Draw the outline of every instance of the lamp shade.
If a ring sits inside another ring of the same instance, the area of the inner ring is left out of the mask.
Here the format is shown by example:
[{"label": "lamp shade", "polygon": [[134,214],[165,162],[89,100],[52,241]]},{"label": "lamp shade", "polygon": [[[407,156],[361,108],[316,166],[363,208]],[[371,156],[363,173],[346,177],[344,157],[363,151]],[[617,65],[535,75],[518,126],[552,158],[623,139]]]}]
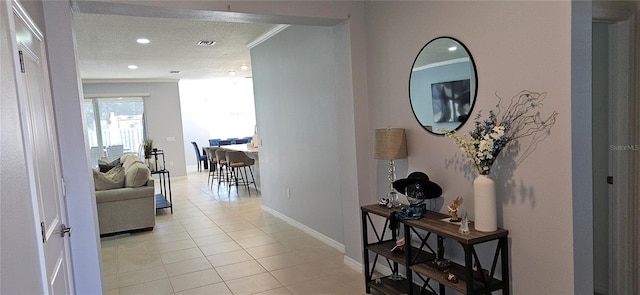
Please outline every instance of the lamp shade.
[{"label": "lamp shade", "polygon": [[384,160],[391,160],[407,158],[407,145],[406,141],[405,130],[400,128],[388,128],[384,129],[375,129],[375,159]]}]

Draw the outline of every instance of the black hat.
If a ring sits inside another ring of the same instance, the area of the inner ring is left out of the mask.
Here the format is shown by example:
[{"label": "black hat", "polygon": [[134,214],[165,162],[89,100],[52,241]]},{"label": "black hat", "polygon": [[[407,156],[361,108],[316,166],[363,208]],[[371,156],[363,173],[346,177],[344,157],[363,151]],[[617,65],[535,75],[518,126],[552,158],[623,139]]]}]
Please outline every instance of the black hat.
[{"label": "black hat", "polygon": [[420,199],[430,199],[440,197],[442,194],[442,188],[437,184],[429,180],[429,177],[425,173],[421,172],[413,172],[407,176],[407,178],[397,180],[393,182],[393,188],[399,192],[405,195],[405,191],[409,191],[413,190],[422,192],[422,194],[418,194]]}]

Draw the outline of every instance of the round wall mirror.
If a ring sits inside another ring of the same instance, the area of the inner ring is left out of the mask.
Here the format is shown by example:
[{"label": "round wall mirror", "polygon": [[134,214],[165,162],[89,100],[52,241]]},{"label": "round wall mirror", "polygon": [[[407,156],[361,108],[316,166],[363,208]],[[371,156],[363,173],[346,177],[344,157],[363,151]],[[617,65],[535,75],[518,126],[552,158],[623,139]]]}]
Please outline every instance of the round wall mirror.
[{"label": "round wall mirror", "polygon": [[456,39],[449,37],[438,37],[428,42],[417,55],[410,73],[409,88],[410,101],[413,112],[419,124],[426,130],[434,134],[442,135],[449,131],[457,130],[466,122],[470,115],[476,99],[477,89],[477,75],[474,61],[466,46]]}]

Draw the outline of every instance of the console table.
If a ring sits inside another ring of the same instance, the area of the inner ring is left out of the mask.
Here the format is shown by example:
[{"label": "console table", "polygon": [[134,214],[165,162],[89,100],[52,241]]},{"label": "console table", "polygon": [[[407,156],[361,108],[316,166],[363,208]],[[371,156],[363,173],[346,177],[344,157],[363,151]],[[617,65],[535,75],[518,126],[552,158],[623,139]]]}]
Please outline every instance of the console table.
[{"label": "console table", "polygon": [[[158,175],[159,181],[159,187],[160,191],[157,195],[156,193],[155,196],[156,209],[170,208],[172,215],[173,213],[170,177],[170,172],[165,167],[165,163],[164,154],[163,150],[154,149],[151,153],[155,160],[153,168],[151,172],[152,175]],[[162,166],[159,165],[159,160],[163,161],[162,162]]]},{"label": "console table", "polygon": [[[395,210],[375,204],[361,207],[362,221],[364,273],[367,294],[373,289],[384,294],[444,294],[447,287],[462,294],[487,294],[501,289],[503,294],[509,294],[508,231],[503,228],[493,232],[479,232],[473,228],[473,223],[469,224],[470,233],[466,234],[458,233],[459,225],[445,221],[448,216],[437,212],[429,211],[419,220],[398,220],[398,226],[403,228],[406,244],[398,249],[390,251],[396,245],[397,231],[390,228],[390,217]],[[441,264],[445,252],[444,245],[445,238],[458,242],[464,251],[464,263],[450,261],[446,264]],[[385,260],[390,269],[397,273],[400,267],[405,268],[406,276],[403,280],[393,280],[388,276],[377,278],[373,277],[376,265],[380,257]],[[474,246],[485,243],[496,244],[495,251],[490,270],[483,269]],[[379,232],[371,216],[384,219],[384,226]],[[494,275],[499,260],[503,278],[498,279]],[[373,230],[377,240],[369,243],[368,230]],[[435,237],[437,246],[435,251],[428,242]],[[438,291],[429,284],[432,280],[438,284]],[[449,274],[453,274],[458,282],[448,280]],[[375,254],[372,263],[370,259],[370,253]],[[392,237],[384,237],[389,230]],[[415,283],[413,274],[420,283]],[[414,243],[409,242],[414,238]]]}]

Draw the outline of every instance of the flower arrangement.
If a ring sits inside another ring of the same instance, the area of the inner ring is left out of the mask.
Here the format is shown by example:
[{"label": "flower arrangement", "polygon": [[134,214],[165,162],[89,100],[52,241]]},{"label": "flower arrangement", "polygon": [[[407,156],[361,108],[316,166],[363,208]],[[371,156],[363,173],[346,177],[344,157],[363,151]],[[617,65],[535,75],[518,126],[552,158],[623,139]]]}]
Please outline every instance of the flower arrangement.
[{"label": "flower arrangement", "polygon": [[497,112],[490,110],[488,118],[482,120],[480,111],[475,118],[475,127],[468,133],[470,138],[465,135],[460,136],[455,131],[446,133],[447,137],[452,138],[476,168],[481,175],[489,174],[492,166],[498,155],[510,142],[523,137],[532,136],[537,140],[539,135],[549,130],[556,120],[557,112],[553,111],[547,118],[542,118],[539,111],[547,94],[523,90],[511,98],[509,105],[502,106],[503,100],[497,94],[499,101],[497,105]]}]

